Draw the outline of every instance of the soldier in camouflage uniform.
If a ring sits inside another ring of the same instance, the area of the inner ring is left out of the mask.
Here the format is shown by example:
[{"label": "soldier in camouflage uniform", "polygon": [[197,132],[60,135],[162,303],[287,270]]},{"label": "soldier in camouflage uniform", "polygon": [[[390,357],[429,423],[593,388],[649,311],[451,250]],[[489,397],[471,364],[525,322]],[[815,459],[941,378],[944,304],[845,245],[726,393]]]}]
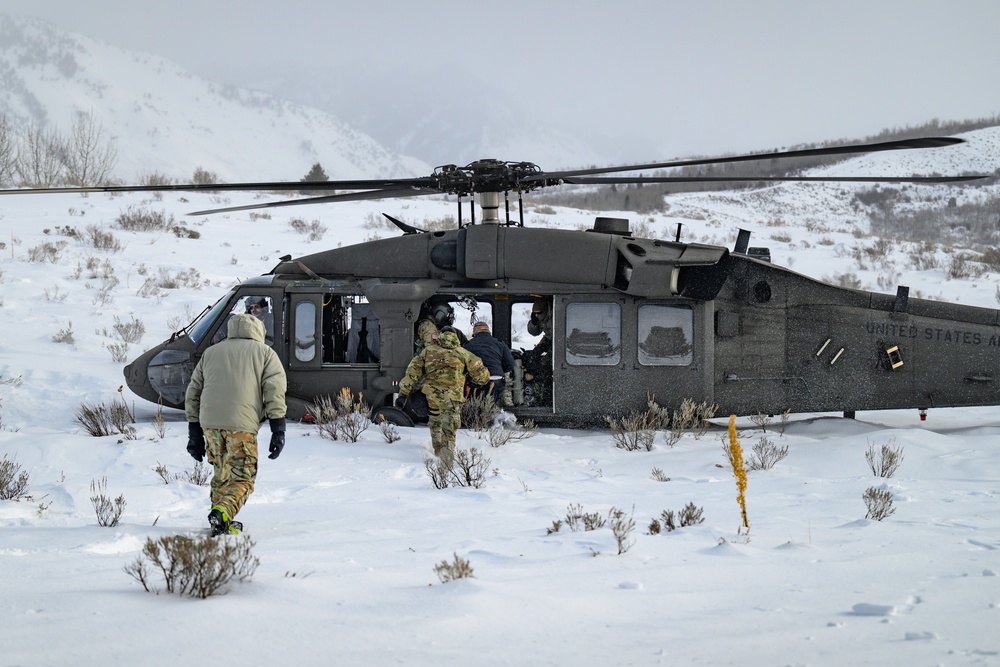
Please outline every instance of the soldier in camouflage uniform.
[{"label": "soldier in camouflage uniform", "polygon": [[489,379],[489,373],[481,359],[462,347],[455,330],[447,326],[431,338],[431,342],[409,363],[404,377],[399,384],[400,395],[397,399],[397,405],[405,403],[406,396],[423,380],[421,392],[426,396],[429,408],[429,424],[435,456],[450,457],[454,453],[457,429],[461,427],[461,405],[465,401],[464,388],[466,372],[476,384],[485,384]]},{"label": "soldier in camouflage uniform", "polygon": [[286,374],[277,354],[265,344],[265,325],[252,314],[236,314],[228,320],[228,338],[207,349],[196,366],[186,391],[185,406],[189,429],[188,452],[199,462],[206,456],[215,469],[211,485],[212,507],[208,518],[213,535],[238,531],[242,524],[233,520],[253,491],[258,461],[257,431],[263,419],[268,418],[271,432],[269,459],[276,459],[283,449],[285,441]]},{"label": "soldier in camouflage uniform", "polygon": [[437,335],[442,327],[454,325],[455,315],[453,307],[445,298],[438,296],[430,299],[424,304],[421,310],[421,314],[416,327],[415,351],[419,352],[432,343],[433,337]]}]

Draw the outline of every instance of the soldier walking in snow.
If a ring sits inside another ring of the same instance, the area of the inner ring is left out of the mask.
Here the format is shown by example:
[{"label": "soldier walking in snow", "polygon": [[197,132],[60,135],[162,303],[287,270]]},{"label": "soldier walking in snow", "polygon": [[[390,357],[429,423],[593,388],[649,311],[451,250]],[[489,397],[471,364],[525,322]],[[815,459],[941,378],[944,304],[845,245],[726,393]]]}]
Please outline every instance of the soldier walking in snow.
[{"label": "soldier walking in snow", "polygon": [[195,368],[185,396],[185,407],[189,428],[188,452],[199,462],[206,454],[214,469],[211,490],[212,507],[208,517],[213,535],[238,531],[243,525],[233,520],[253,490],[258,461],[257,433],[263,419],[268,418],[271,431],[269,458],[277,459],[285,443],[286,378],[284,369],[276,353],[265,344],[265,325],[251,314],[238,314],[229,319],[227,339],[208,348]]},{"label": "soldier walking in snow", "polygon": [[461,347],[456,331],[451,326],[444,326],[439,333],[432,336],[431,341],[409,364],[404,377],[399,384],[400,395],[396,400],[397,407],[403,406],[410,391],[423,379],[421,391],[427,398],[429,410],[429,424],[434,452],[437,457],[450,457],[454,453],[457,429],[461,427],[461,406],[465,399],[464,393],[465,377],[467,372],[474,383],[482,385],[489,381],[489,372],[479,357]]}]

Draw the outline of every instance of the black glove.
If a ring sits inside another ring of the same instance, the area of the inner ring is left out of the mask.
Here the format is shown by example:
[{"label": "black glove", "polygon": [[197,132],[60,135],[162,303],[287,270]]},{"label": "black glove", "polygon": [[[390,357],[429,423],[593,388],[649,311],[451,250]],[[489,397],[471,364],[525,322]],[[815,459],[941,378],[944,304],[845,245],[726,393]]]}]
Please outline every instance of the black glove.
[{"label": "black glove", "polygon": [[187,452],[198,462],[202,462],[206,451],[205,446],[205,440],[203,430],[198,422],[188,422],[189,436],[187,447]]},{"label": "black glove", "polygon": [[286,422],[284,418],[275,418],[269,420],[271,432],[271,437],[269,447],[269,459],[277,459],[283,449],[285,442],[285,430]]},{"label": "black glove", "polygon": [[394,402],[394,406],[399,409],[404,409],[408,398],[408,395],[403,394],[399,394]]}]

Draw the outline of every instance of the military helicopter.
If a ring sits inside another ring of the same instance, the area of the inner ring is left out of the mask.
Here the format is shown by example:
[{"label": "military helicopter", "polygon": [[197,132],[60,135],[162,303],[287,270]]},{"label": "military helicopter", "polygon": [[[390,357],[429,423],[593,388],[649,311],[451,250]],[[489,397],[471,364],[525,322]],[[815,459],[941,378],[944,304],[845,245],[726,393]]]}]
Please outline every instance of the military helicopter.
[{"label": "military helicopter", "polygon": [[[458,196],[458,223],[455,229],[427,232],[387,215],[402,234],[294,258],[286,255],[269,273],[238,284],[184,328],[124,367],[127,384],[137,396],[183,410],[185,389],[201,353],[224,336],[229,314],[253,310],[264,317],[269,341],[287,369],[289,418],[307,418],[319,396],[333,396],[346,387],[372,405],[373,416],[412,426],[415,415],[393,407],[397,385],[415,351],[415,324],[437,311],[440,325],[455,311],[492,321],[492,333],[509,345],[519,339],[534,313],[547,326],[534,348],[521,351],[513,376],[509,412],[540,424],[574,426],[604,424],[604,417],[645,409],[649,395],[674,410],[686,399],[718,405],[720,413],[742,415],[865,410],[973,406],[1000,404],[1000,381],[995,370],[1000,347],[1000,311],[912,298],[904,285],[889,295],[828,285],[771,263],[767,249],[750,247],[750,233],[741,230],[732,248],[632,236],[627,219],[597,217],[592,230],[533,229],[510,217],[510,199],[541,188],[569,184],[646,184],[714,180],[951,183],[975,180],[984,176],[706,178],[625,173],[732,162],[943,147],[963,142],[954,137],[928,137],[900,141],[552,172],[531,163],[480,160],[463,167],[447,164],[427,177],[311,182],[308,191],[327,190],[333,194],[192,212],[196,215],[285,206],[446,194]],[[301,191],[301,181],[226,184],[92,187],[0,192],[247,191]]]}]

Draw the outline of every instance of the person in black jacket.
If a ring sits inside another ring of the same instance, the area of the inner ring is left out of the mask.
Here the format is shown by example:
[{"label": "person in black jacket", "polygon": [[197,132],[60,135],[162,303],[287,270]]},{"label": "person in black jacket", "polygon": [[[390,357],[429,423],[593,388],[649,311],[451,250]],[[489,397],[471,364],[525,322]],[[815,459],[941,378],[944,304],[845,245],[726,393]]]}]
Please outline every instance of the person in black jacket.
[{"label": "person in black jacket", "polygon": [[483,386],[474,386],[470,389],[474,395],[484,395],[487,391],[491,393],[497,405],[502,405],[505,383],[504,373],[513,372],[514,366],[514,360],[511,350],[503,342],[491,335],[489,325],[484,319],[478,319],[473,321],[472,337],[462,346],[482,359],[490,374],[490,382]]}]

